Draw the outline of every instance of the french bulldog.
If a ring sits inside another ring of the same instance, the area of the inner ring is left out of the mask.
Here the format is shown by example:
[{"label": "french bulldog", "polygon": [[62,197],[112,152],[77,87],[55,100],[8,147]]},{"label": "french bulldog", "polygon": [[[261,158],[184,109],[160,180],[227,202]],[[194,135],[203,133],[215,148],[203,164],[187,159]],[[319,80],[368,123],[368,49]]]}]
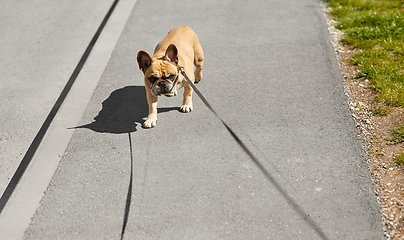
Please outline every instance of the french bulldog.
[{"label": "french bulldog", "polygon": [[143,125],[146,128],[151,128],[157,125],[157,106],[158,96],[164,95],[167,96],[175,96],[178,89],[184,87],[183,99],[180,111],[186,113],[193,110],[192,95],[193,89],[179,71],[183,67],[186,74],[194,84],[198,82],[202,79],[202,70],[204,59],[203,51],[196,33],[187,26],[183,26],[171,30],[168,34],[156,47],[152,58],[146,51],[139,51],[137,55],[137,61],[140,69],[144,74],[144,80],[149,111],[148,116]]}]

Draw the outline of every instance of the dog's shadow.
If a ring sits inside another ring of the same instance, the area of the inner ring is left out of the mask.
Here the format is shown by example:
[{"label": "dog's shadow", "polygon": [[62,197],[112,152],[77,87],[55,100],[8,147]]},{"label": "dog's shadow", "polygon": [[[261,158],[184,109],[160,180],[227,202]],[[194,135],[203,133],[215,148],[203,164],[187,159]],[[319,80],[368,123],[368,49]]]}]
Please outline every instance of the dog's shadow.
[{"label": "dog's shadow", "polygon": [[[74,128],[86,128],[101,133],[112,133],[116,134],[133,132],[137,131],[137,125],[142,126],[144,119],[148,114],[148,105],[147,105],[145,88],[142,86],[128,86],[123,88],[113,91],[107,99],[103,101],[101,110],[95,118],[94,116],[94,121],[88,124],[76,127]],[[172,108],[158,108],[158,113],[179,109],[177,106]]]}]

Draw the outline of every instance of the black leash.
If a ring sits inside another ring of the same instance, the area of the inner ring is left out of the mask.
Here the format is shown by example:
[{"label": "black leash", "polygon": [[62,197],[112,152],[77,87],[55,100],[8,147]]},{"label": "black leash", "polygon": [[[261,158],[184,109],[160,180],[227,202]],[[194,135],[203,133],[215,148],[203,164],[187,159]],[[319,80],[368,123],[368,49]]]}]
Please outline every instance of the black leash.
[{"label": "black leash", "polygon": [[247,155],[262,169],[260,170],[264,170],[264,168],[259,162],[257,159],[247,147],[228,125],[224,122],[209,103],[204,97],[202,94],[196,87],[188,77],[185,72],[183,67],[180,67],[180,71],[181,73],[197,94],[210,111],[214,113],[218,119],[219,119],[229,132],[236,141]]},{"label": "black leash", "polygon": [[183,67],[180,67],[180,71],[181,73],[193,89],[203,102],[209,110],[215,114],[218,119],[219,119],[229,132],[236,141],[247,155],[257,164],[262,171],[266,174],[266,170],[258,160],[253,154],[247,147],[244,143],[234,132],[220,117],[209,103],[204,97],[200,91],[199,91],[186,74]]},{"label": "black leash", "polygon": [[251,159],[268,179],[282,195],[295,210],[308,224],[322,239],[326,240],[327,238],[325,234],[318,226],[314,220],[296,203],[273,177],[269,173],[261,163],[247,147],[244,143],[234,132],[219,116],[214,110],[213,108],[196,87],[188,77],[184,71],[184,67],[179,67],[181,73],[196,93],[211,112],[213,112],[226,128],[232,136],[242,149]]},{"label": "black leash", "polygon": [[198,89],[196,87],[188,77],[184,71],[184,67],[180,67],[180,71],[181,73],[196,93],[211,112],[213,112],[226,128],[235,140],[240,146],[243,150],[255,163],[264,173],[268,177],[273,181],[275,180],[270,176],[268,175],[264,167],[253,154],[247,147],[244,143],[234,132],[220,117]]}]

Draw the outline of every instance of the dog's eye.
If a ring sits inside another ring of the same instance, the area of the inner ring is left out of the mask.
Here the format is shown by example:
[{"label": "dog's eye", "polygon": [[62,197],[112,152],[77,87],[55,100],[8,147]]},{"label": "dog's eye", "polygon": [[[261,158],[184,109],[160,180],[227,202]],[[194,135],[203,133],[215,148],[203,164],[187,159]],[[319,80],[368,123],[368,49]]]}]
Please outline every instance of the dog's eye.
[{"label": "dog's eye", "polygon": [[168,79],[173,80],[175,79],[176,75],[172,74],[171,73],[168,77]]},{"label": "dog's eye", "polygon": [[158,79],[159,78],[155,76],[151,76],[148,78],[151,83],[153,83],[157,81]]}]

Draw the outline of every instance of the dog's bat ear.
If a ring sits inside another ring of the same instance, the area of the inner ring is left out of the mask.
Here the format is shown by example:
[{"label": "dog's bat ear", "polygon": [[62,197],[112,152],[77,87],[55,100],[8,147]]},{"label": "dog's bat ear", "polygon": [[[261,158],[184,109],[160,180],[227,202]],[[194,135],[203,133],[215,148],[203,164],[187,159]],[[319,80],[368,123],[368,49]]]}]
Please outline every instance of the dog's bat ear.
[{"label": "dog's bat ear", "polygon": [[177,65],[178,63],[178,52],[177,48],[174,44],[170,44],[167,49],[165,55],[166,60],[171,62]]},{"label": "dog's bat ear", "polygon": [[151,58],[149,54],[147,52],[143,51],[139,51],[137,55],[137,60],[139,67],[140,70],[144,73],[151,64]]}]

